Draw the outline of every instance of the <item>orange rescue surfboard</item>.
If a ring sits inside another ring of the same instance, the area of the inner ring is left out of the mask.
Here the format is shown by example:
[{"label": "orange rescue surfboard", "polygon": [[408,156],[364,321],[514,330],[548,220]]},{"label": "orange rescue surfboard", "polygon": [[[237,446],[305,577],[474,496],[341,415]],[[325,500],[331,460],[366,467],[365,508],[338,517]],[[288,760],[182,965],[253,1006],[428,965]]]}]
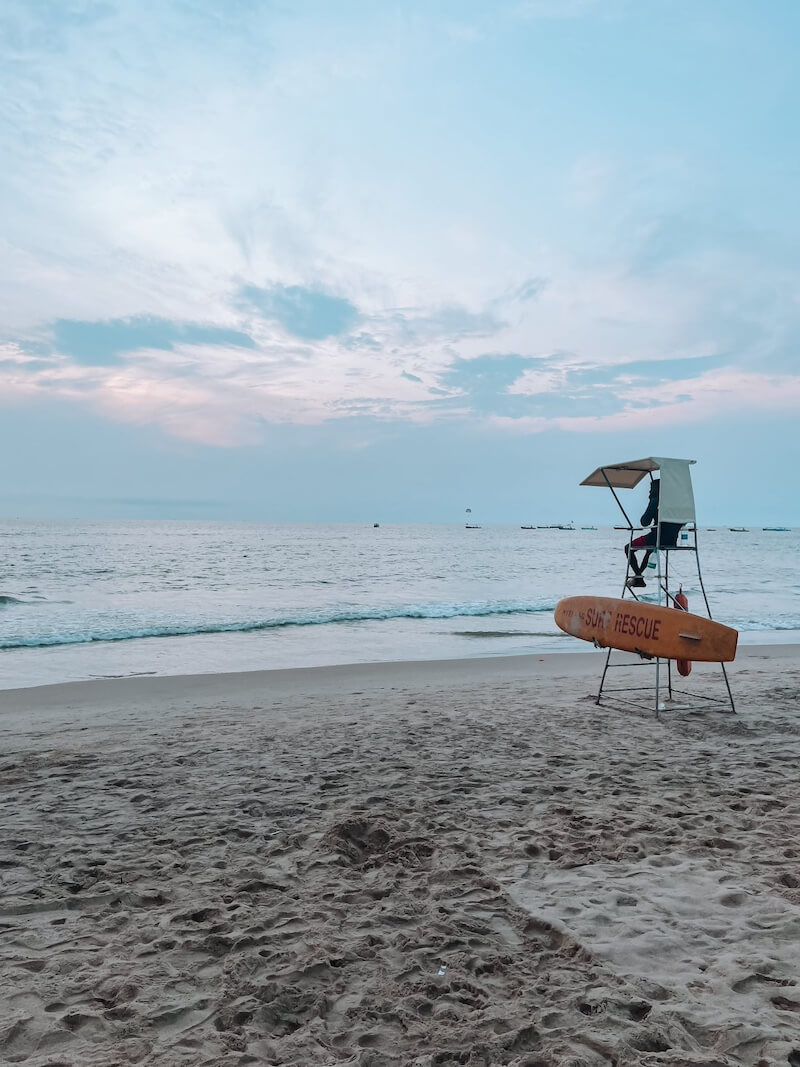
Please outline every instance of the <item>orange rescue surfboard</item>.
[{"label": "orange rescue surfboard", "polygon": [[637,653],[649,657],[711,662],[729,662],[735,659],[739,631],[695,614],[633,600],[588,596],[578,596],[559,600],[555,610],[555,620],[560,629],[574,637],[594,643],[599,646]]}]

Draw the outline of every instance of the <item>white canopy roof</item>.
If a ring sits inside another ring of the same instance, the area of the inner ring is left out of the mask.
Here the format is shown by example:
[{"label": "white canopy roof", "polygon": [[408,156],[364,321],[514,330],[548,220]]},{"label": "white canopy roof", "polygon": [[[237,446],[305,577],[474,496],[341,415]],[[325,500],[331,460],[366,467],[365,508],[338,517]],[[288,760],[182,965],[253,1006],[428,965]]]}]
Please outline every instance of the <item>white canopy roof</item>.
[{"label": "white canopy roof", "polygon": [[660,471],[659,522],[671,522],[686,523],[695,521],[695,509],[690,468],[696,461],[692,460],[658,457],[648,457],[641,459],[606,465],[598,468],[579,484],[584,485],[626,489],[633,488],[649,474]]}]

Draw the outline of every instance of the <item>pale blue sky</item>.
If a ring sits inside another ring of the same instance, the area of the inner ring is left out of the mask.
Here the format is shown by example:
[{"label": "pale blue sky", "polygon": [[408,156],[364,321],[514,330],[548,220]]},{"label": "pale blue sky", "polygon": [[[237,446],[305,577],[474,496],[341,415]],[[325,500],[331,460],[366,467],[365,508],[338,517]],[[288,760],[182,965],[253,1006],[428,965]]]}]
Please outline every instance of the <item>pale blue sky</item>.
[{"label": "pale blue sky", "polygon": [[6,0],[0,14],[0,242],[0,442],[6,461],[0,487],[0,515],[152,516],[377,521],[461,521],[466,505],[483,521],[614,520],[605,499],[576,485],[597,464],[654,454],[693,457],[699,519],[706,522],[799,524],[800,284],[797,191],[800,186],[800,6],[792,0],[348,0],[289,3],[200,0]]}]

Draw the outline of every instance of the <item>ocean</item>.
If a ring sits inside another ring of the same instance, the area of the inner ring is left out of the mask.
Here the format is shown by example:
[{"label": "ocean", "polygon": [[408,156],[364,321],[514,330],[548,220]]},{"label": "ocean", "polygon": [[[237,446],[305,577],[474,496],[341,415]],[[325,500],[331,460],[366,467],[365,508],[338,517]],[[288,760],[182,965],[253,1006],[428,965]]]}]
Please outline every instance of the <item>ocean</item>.
[{"label": "ocean", "polygon": [[[282,524],[156,521],[92,522],[0,521],[0,689],[90,678],[266,669],[345,663],[585,651],[588,646],[557,631],[552,612],[560,597],[579,594],[620,596],[625,570],[625,531],[606,528],[565,530],[498,526],[412,525]],[[740,643],[800,642],[800,531],[701,529],[698,533],[699,558],[713,617],[741,631]],[[701,599],[693,553],[674,553],[670,569],[683,583],[692,610],[700,608]]]}]

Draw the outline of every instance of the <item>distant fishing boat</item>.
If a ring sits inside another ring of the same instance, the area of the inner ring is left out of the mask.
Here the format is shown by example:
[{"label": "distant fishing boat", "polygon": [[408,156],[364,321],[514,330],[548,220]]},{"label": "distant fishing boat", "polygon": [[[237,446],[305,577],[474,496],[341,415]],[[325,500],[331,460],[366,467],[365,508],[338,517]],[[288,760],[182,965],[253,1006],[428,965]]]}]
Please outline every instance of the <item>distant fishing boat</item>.
[{"label": "distant fishing boat", "polygon": [[373,528],[379,528],[380,523],[373,523]]},{"label": "distant fishing boat", "polygon": [[597,530],[597,526],[584,526],[580,528],[583,530]]},{"label": "distant fishing boat", "polygon": [[537,528],[536,526],[530,525],[522,525],[519,529],[526,530],[533,530]]},{"label": "distant fishing boat", "polygon": [[771,532],[789,532],[789,528],[783,527],[765,527],[761,530]]},{"label": "distant fishing boat", "polygon": [[730,532],[749,532],[747,528],[739,527],[733,527],[729,528]]}]

